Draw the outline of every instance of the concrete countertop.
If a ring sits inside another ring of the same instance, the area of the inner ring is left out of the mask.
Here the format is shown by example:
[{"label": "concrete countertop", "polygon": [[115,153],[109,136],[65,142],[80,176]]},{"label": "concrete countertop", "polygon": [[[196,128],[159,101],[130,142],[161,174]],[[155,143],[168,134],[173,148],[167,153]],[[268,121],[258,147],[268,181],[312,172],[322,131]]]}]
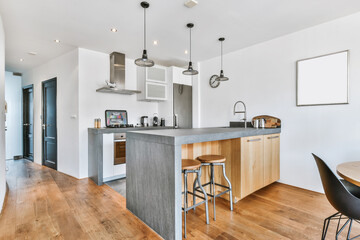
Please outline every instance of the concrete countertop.
[{"label": "concrete countertop", "polygon": [[135,131],[154,130],[160,130],[169,129],[173,129],[173,127],[171,126],[165,126],[167,127],[160,126],[156,127],[151,126],[147,127],[140,127],[122,128],[88,128],[88,132],[91,133],[96,134],[100,134],[119,133],[125,133],[131,131]]},{"label": "concrete countertop", "polygon": [[155,142],[163,144],[177,145],[204,142],[214,141],[221,140],[238,138],[250,136],[263,135],[279,133],[281,132],[281,128],[258,129],[247,127],[249,128],[239,128],[219,127],[214,128],[205,128],[183,129],[173,129],[151,130],[144,131],[140,130],[135,132],[129,132],[127,135],[128,138],[132,138],[141,139],[146,141]]}]

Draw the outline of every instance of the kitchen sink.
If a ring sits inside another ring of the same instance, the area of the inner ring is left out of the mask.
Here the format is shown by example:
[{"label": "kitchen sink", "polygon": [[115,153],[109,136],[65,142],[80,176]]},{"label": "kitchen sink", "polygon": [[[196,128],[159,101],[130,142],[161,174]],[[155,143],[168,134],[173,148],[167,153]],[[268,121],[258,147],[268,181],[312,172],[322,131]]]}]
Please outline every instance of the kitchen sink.
[{"label": "kitchen sink", "polygon": [[[230,121],[229,126],[223,128],[244,128],[245,124],[244,122],[231,122]],[[246,122],[247,128],[253,128],[252,124],[250,123],[252,122]]]}]

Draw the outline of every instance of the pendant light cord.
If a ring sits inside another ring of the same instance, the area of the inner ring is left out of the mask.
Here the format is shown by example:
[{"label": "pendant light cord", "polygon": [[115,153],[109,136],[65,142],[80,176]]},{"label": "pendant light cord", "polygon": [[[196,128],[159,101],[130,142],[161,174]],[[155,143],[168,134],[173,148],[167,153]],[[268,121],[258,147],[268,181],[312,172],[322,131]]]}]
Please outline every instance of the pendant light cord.
[{"label": "pendant light cord", "polygon": [[144,49],[146,49],[146,8],[144,8]]},{"label": "pendant light cord", "polygon": [[190,61],[191,63],[192,55],[192,51],[191,44],[192,46],[192,41],[191,30],[192,30],[190,27]]},{"label": "pendant light cord", "polygon": [[223,70],[223,41],[221,41],[221,70]]}]

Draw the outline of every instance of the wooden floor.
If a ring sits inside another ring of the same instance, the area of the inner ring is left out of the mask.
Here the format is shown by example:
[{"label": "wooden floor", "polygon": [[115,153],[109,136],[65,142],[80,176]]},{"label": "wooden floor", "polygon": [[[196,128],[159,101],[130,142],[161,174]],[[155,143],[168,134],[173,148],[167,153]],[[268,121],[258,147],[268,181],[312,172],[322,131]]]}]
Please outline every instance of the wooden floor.
[{"label": "wooden floor", "polygon": [[[78,180],[45,167],[40,166],[25,160],[7,161],[8,170],[7,177],[9,189],[3,213],[0,219],[0,239],[162,239],[127,210],[125,204],[125,198],[106,185],[98,186],[88,179]],[[320,239],[323,219],[335,212],[326,199],[324,195],[281,184],[275,183],[255,193],[235,204],[233,212],[229,211],[229,206],[227,201],[220,199],[216,201],[217,213],[217,218],[215,222],[211,219],[213,215],[211,203],[210,205],[210,225],[205,225],[204,207],[200,206],[195,213],[191,211],[188,215],[188,239]],[[334,239],[335,223],[329,229],[329,239]],[[360,233],[360,227],[354,226],[353,234]],[[346,239],[344,233],[342,239]]]}]

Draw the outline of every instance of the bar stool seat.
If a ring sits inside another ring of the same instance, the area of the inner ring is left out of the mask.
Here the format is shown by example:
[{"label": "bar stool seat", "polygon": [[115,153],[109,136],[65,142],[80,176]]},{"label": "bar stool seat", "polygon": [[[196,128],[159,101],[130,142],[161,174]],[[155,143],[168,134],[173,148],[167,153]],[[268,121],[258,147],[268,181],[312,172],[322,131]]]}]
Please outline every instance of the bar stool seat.
[{"label": "bar stool seat", "polygon": [[192,170],[197,169],[201,166],[201,162],[197,160],[189,159],[183,159],[182,162],[182,170]]},{"label": "bar stool seat", "polygon": [[222,163],[226,161],[226,158],[224,156],[220,155],[203,155],[198,157],[198,160],[203,163]]},{"label": "bar stool seat", "polygon": [[[181,193],[184,194],[184,207],[183,205],[182,209],[184,212],[184,236],[186,239],[186,215],[189,210],[194,209],[198,206],[204,203],[205,203],[206,223],[207,224],[209,224],[208,203],[208,199],[207,194],[201,183],[201,167],[202,165],[200,161],[191,159],[182,159],[182,172],[184,176],[184,192]],[[198,183],[200,189],[197,189],[197,192],[199,192],[203,194],[203,196],[198,195],[195,193],[195,189],[193,189],[193,192],[188,191],[188,186],[187,178],[189,173],[195,173],[196,177],[194,183]],[[189,207],[188,204],[188,194],[194,195],[193,196],[193,205]],[[197,203],[196,202],[196,198],[199,198],[203,200]]]},{"label": "bar stool seat", "polygon": [[[201,171],[201,167],[204,166],[210,166],[210,171],[211,169],[210,176],[210,180],[208,183],[202,184],[204,185],[198,184],[195,180],[193,187],[194,191],[201,192],[202,192],[203,187],[210,185],[210,193],[207,193],[207,196],[210,197],[213,203],[214,215],[214,220],[216,220],[215,199],[220,196],[224,194],[229,193],[230,207],[231,212],[233,210],[232,191],[232,186],[230,181],[226,175],[225,169],[225,165],[226,159],[224,156],[220,155],[203,155],[196,158],[201,162],[200,173]],[[228,184],[228,186],[223,185],[215,182],[214,166],[221,166],[222,168],[223,176],[226,181]],[[226,190],[217,194],[215,191],[215,186],[221,187],[222,188]]]}]

